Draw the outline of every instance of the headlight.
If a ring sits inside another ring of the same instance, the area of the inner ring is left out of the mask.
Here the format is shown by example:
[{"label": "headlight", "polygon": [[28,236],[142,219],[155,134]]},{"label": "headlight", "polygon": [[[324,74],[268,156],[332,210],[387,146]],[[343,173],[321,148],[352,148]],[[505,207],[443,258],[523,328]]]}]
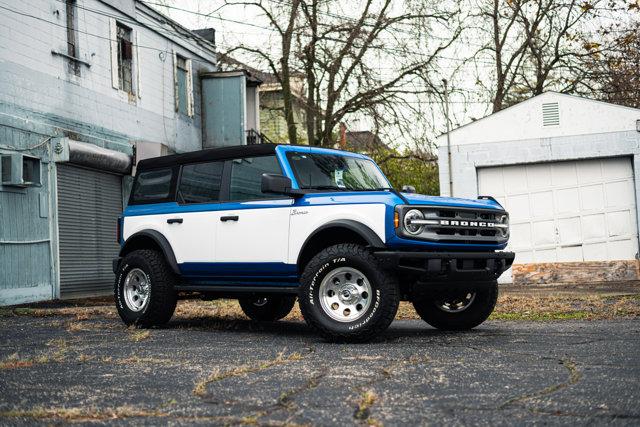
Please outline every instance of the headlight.
[{"label": "headlight", "polygon": [[416,209],[412,209],[407,212],[404,217],[403,220],[404,229],[410,234],[415,235],[419,234],[424,230],[424,225],[416,224],[412,224],[412,220],[423,220],[424,216],[422,212]]}]

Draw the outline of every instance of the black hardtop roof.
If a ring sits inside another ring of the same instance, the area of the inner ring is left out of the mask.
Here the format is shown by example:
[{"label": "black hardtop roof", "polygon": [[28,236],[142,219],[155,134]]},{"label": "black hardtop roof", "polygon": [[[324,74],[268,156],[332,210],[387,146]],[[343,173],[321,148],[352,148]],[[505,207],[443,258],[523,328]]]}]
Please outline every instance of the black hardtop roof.
[{"label": "black hardtop roof", "polygon": [[279,144],[257,144],[255,145],[241,145],[207,149],[179,154],[156,157],[142,160],[137,165],[137,170],[170,167],[178,164],[193,163],[205,161],[220,160],[226,160],[241,157],[267,155],[275,153],[275,149]]}]

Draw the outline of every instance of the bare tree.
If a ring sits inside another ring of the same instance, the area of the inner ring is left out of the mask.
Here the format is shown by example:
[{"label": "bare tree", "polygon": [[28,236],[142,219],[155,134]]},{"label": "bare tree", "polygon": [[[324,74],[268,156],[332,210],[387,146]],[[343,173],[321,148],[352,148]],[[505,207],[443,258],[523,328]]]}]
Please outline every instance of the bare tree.
[{"label": "bare tree", "polygon": [[[360,3],[350,3],[344,11],[345,3],[334,0],[258,1],[244,1],[228,0],[228,5],[241,5],[256,8],[266,17],[278,38],[278,49],[245,45],[235,47],[233,51],[242,51],[265,63],[282,86],[284,108],[290,143],[296,143],[295,123],[291,107],[292,90],[290,76],[293,69],[303,71],[306,80],[305,123],[309,142],[318,145],[331,145],[334,141],[334,130],[339,123],[356,115],[365,116],[377,127],[408,125],[418,95],[428,96],[434,92],[435,85],[431,84],[440,54],[456,40],[461,30],[456,19],[457,11],[443,10],[436,1],[418,1],[370,0]],[[430,38],[432,28],[439,25],[446,28],[441,39]]]},{"label": "bare tree", "polygon": [[601,33],[610,47],[605,54],[599,54],[601,43],[591,43],[586,46],[587,50],[597,52],[587,58],[586,62],[589,78],[588,82],[584,83],[586,94],[605,101],[640,109],[640,16],[635,14],[631,23],[619,23],[602,29]]},{"label": "bare tree", "polygon": [[[616,1],[593,0],[589,1],[577,0],[494,0],[489,8],[484,2],[474,5],[481,11],[476,15],[481,18],[474,28],[482,34],[484,41],[476,52],[476,58],[486,58],[486,53],[494,64],[494,81],[491,96],[493,112],[498,111],[515,102],[541,93],[549,89],[564,92],[575,92],[589,77],[584,61],[596,52],[585,50],[585,42],[589,37],[590,26],[598,25],[597,20],[614,13]],[[604,53],[608,46],[599,46],[598,53]]]}]

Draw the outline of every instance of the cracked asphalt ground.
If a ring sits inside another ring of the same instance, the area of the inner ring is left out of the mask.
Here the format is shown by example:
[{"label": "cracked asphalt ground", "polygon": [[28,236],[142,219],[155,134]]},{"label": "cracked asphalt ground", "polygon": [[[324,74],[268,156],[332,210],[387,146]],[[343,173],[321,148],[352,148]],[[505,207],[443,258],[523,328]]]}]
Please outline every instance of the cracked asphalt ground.
[{"label": "cracked asphalt ground", "polygon": [[184,320],[178,314],[166,328],[151,330],[125,329],[111,309],[104,307],[83,312],[74,311],[0,317],[0,425],[17,425],[65,422],[150,425],[167,424],[327,425],[504,424],[604,424],[637,425],[640,421],[640,325],[637,318],[583,321],[490,321],[473,331],[464,333],[442,333],[417,320],[397,320],[382,337],[372,343],[353,345],[325,343],[298,320],[259,325],[246,320],[199,316]]}]

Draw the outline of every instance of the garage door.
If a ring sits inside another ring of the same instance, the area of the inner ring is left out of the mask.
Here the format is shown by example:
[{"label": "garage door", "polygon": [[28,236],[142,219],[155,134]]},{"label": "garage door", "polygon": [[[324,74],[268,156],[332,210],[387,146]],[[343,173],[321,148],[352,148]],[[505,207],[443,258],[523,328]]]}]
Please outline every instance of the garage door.
[{"label": "garage door", "polygon": [[122,210],[121,176],[67,165],[57,165],[60,272],[60,293],[62,298],[68,298],[108,294],[112,292],[114,276],[112,272],[112,259],[118,255],[119,247],[116,241],[116,221]]},{"label": "garage door", "polygon": [[516,263],[623,260],[635,258],[638,251],[638,238],[633,170],[630,158],[607,158],[600,159],[485,168],[478,170],[478,184],[479,194],[494,195],[510,213],[511,233],[509,248],[517,253]]}]

